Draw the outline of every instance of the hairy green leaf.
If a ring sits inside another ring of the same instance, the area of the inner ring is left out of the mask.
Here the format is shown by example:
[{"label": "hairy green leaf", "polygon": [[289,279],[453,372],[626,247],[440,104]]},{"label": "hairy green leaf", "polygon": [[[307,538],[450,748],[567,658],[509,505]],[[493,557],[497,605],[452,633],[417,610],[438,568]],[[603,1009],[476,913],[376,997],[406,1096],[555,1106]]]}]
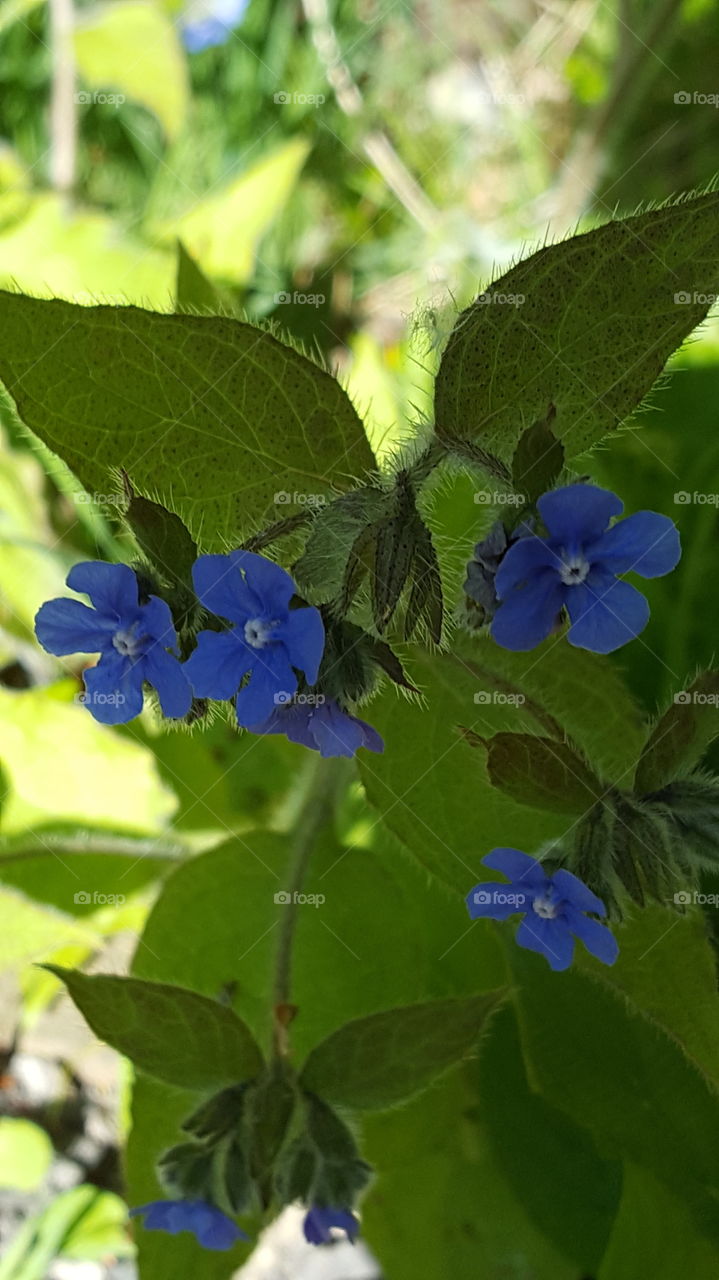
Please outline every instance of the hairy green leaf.
[{"label": "hairy green leaf", "polygon": [[716,1210],[716,1190],[719,1185],[719,1148],[707,1139],[719,1122],[719,1102],[715,1093],[672,1040],[652,1022],[631,1012],[624,1000],[582,973],[572,971],[559,975],[552,973],[543,958],[522,950],[507,937],[509,961],[520,985],[518,997],[520,1030],[530,1077],[546,1099],[592,1131],[600,1153],[613,1158],[621,1156],[645,1168],[688,1205],[698,1229],[719,1240],[719,1217]]},{"label": "hairy green leaf", "polygon": [[477,1066],[479,1088],[486,1130],[498,1165],[527,1214],[552,1242],[584,1272],[594,1274],[604,1252],[618,1205],[622,1183],[621,1162],[601,1158],[590,1133],[530,1088],[523,1062],[515,1015],[510,1006],[499,1010],[483,1040]]},{"label": "hairy green leaf", "polygon": [[46,968],[65,983],[72,998],[97,1036],[131,1059],[139,1069],[171,1085],[202,1090],[241,1081],[255,1075],[263,1067],[262,1055],[248,1027],[230,1008],[186,988],[110,975],[89,975],[47,964]]},{"label": "hairy green leaf", "polygon": [[670,355],[707,315],[719,282],[719,192],[691,198],[604,226],[539,250],[493,283],[459,318],[444,351],[436,384],[436,432],[449,446],[476,448],[478,443],[503,457],[511,457],[523,428],[546,416],[549,404],[556,407],[554,434],[561,439],[568,457],[575,457],[623,422],[648,393]]},{"label": "hairy green leaf", "polygon": [[641,794],[654,792],[691,771],[700,761],[707,747],[719,734],[719,671],[709,671],[700,675],[687,689],[675,694],[673,703],[657,721],[642,751],[635,777],[635,790]]},{"label": "hairy green leaf", "polygon": [[600,781],[588,768],[584,761],[568,743],[544,737],[506,732],[496,734],[486,741],[488,775],[492,784],[519,803],[554,812],[583,813],[597,801],[604,789]]},{"label": "hairy green leaf", "polygon": [[545,419],[536,422],[520,436],[512,461],[512,482],[516,493],[522,495],[528,503],[533,503],[546,491],[550,489],[562,470],[564,459],[564,449],[561,441],[556,438],[552,429],[556,411],[553,404]]},{"label": "hairy green leaf", "polygon": [[268,522],[296,494],[319,501],[334,488],[373,464],[359,417],[339,383],[308,359],[267,332],[230,318],[159,314],[132,307],[81,307],[58,300],[46,301],[4,292],[0,294],[0,376],[14,399],[21,419],[70,466],[89,492],[105,492],[118,468],[125,469],[140,492],[151,493],[177,514],[206,549],[225,549],[227,540],[237,541],[259,524]]},{"label": "hairy green leaf", "polygon": [[415,1094],[467,1054],[475,1043],[488,1017],[497,1007],[504,995],[503,990],[469,998],[431,1002],[392,1009],[347,1023],[313,1049],[301,1073],[300,1084],[339,1105],[361,1109],[383,1109]]},{"label": "hairy green leaf", "polygon": [[639,712],[612,665],[604,658],[551,641],[529,654],[508,653],[488,639],[456,638],[453,654],[418,655],[408,675],[424,692],[425,704],[400,698],[394,689],[385,690],[372,702],[370,719],[385,739],[386,749],[381,757],[360,751],[357,759],[369,800],[411,854],[432,874],[463,894],[483,875],[481,859],[492,847],[510,845],[528,852],[564,834],[568,826],[566,814],[521,806],[491,784],[482,753],[467,746],[460,728],[483,738],[506,731],[570,739],[606,781],[627,785],[634,769],[643,734]]}]

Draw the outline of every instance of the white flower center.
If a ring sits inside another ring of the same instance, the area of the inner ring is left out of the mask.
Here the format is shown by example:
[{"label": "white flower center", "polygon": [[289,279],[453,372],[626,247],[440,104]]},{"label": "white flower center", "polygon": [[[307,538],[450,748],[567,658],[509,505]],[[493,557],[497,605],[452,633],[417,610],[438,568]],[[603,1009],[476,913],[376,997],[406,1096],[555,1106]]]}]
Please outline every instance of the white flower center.
[{"label": "white flower center", "polygon": [[142,650],[145,638],[137,635],[137,624],[134,624],[128,628],[120,629],[114,633],[112,642],[115,649],[120,655],[134,659],[138,657]]},{"label": "white flower center", "polygon": [[569,555],[565,554],[562,558],[562,562],[559,572],[560,579],[566,585],[578,585],[584,582],[590,570],[590,565],[586,558],[580,553]]},{"label": "white flower center", "polygon": [[548,919],[552,919],[556,917],[559,907],[559,901],[549,896],[535,898],[533,902],[533,909],[541,918]]},{"label": "white flower center", "polygon": [[274,640],[274,630],[278,625],[278,619],[264,620],[260,618],[247,620],[244,629],[244,639],[250,646],[259,649],[265,647]]}]

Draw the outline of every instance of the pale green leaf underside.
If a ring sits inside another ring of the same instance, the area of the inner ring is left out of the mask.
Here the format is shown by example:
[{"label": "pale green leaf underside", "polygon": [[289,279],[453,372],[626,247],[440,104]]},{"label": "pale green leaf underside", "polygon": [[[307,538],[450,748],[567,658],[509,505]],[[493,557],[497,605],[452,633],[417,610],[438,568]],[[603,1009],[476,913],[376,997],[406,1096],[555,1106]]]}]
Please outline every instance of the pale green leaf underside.
[{"label": "pale green leaf underside", "polygon": [[137,492],[159,499],[179,514],[206,550],[218,549],[277,517],[277,492],[326,494],[373,465],[360,419],[343,389],[333,377],[267,332],[230,318],[151,313],[134,307],[81,307],[58,300],[46,301],[4,292],[0,294],[0,377],[14,398],[20,419],[69,465],[89,492],[107,493],[117,467],[126,469]]},{"label": "pale green leaf underside", "polygon": [[500,300],[475,302],[460,315],[443,355],[436,385],[437,431],[446,439],[473,441],[504,458],[509,458],[522,431],[556,405],[553,433],[562,439],[567,456],[577,456],[626,419],[647,394],[670,356],[707,314],[719,282],[719,193],[712,193],[619,221],[539,250],[492,284],[481,297]]}]

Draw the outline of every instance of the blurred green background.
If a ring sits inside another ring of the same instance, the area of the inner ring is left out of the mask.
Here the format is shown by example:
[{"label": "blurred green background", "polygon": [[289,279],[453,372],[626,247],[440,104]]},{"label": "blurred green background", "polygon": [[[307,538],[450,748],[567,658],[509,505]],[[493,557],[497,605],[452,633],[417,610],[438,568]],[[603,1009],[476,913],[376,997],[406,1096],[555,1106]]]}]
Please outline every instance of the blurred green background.
[{"label": "blurred green background", "polygon": [[[167,310],[186,301],[276,323],[335,367],[359,406],[378,457],[429,411],[433,370],[455,313],[500,269],[538,242],[706,182],[717,168],[717,107],[700,98],[716,94],[717,4],[712,0],[616,0],[616,9],[600,0],[447,0],[385,5],[378,0],[251,0],[217,43],[191,53],[186,25],[198,16],[174,0],[5,0],[0,6],[0,286],[82,302],[117,300]],[[303,756],[284,740],[264,739],[252,750],[221,720],[197,737],[159,732],[149,718],[114,731],[98,726],[74,700],[82,685],[80,660],[56,663],[34,644],[31,621],[40,602],[62,592],[66,571],[77,559],[122,557],[124,539],[110,502],[92,503],[61,464],[24,433],[4,403],[0,452],[0,760],[4,793],[0,818],[0,967],[4,1007],[0,1031],[0,1171],[21,1197],[6,1223],[13,1244],[0,1263],[0,1280],[42,1278],[56,1256],[94,1260],[129,1256],[114,1131],[97,1140],[71,1187],[56,1186],[46,1209],[48,1171],[86,1129],[87,1107],[127,1127],[116,1077],[94,1054],[67,1010],[56,1019],[57,983],[29,962],[79,963],[94,957],[122,968],[168,866],[262,820],[278,831],[288,826]],[[643,639],[616,658],[648,712],[715,653],[715,564],[719,495],[719,331],[712,320],[672,365],[672,375],[622,435],[586,461],[587,471],[620,489],[628,510],[649,506],[674,516],[690,549],[671,582],[647,585],[654,613]],[[459,571],[492,514],[472,502],[473,482],[460,479],[437,489],[433,519]],[[59,1065],[61,1075],[33,1092],[32,1061]],[[344,817],[354,839],[365,817],[358,786]]]}]

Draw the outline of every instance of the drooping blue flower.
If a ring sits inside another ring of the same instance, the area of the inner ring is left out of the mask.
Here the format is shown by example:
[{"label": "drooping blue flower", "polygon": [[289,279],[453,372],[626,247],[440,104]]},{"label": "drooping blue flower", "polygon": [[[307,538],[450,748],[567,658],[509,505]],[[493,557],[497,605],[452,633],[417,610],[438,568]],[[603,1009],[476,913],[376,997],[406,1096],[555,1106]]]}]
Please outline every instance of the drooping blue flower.
[{"label": "drooping blue flower", "polygon": [[649,607],[644,595],[616,575],[631,571],[647,578],[662,576],[675,568],[681,553],[678,530],[668,517],[649,511],[638,512],[608,528],[610,520],[621,513],[624,505],[616,495],[593,485],[577,483],[544,494],[536,504],[550,536],[543,538],[532,534],[511,544],[496,573],[495,588],[501,602],[490,628],[496,642],[509,650],[524,651],[535,647],[551,632],[563,607],[567,610],[571,624],[566,637],[572,645],[607,654],[638,636],[649,619]]},{"label": "drooping blue flower", "polygon": [[170,609],[164,600],[151,595],[147,603],[139,603],[138,579],[127,565],[93,561],[75,565],[66,579],[68,588],[89,595],[93,608],[73,599],[54,599],[42,604],[35,618],[35,631],[40,644],[55,656],[100,652],[99,663],[84,672],[85,692],[84,702],[96,720],[108,724],[127,723],[141,712],[143,704],[143,681],[156,688],[164,716],[180,718],[188,712],[192,699],[191,689],[178,659],[167,650],[176,648],[177,638]]},{"label": "drooping blue flower", "polygon": [[355,1215],[347,1209],[337,1208],[324,1208],[317,1206],[312,1206],[304,1218],[303,1229],[306,1240],[312,1244],[318,1245],[332,1243],[332,1229],[343,1230],[353,1244],[359,1231],[359,1223]]},{"label": "drooping blue flower", "polygon": [[[237,723],[247,728],[268,718],[280,699],[290,700],[299,686],[294,668],[303,672],[309,685],[316,681],[324,646],[324,628],[320,612],[312,606],[289,609],[296,588],[292,577],[279,566],[261,555],[239,550],[231,553],[199,556],[193,567],[193,580],[198,597],[207,609],[234,625],[223,632],[200,631],[196,648],[183,667],[196,695],[221,700],[236,697]],[[240,688],[245,675],[250,679]]]},{"label": "drooping blue flower", "polygon": [[563,868],[548,876],[540,863],[526,854],[511,848],[495,848],[482,860],[483,864],[504,874],[510,883],[506,885],[496,882],[480,883],[471,890],[466,899],[470,917],[503,920],[516,913],[524,914],[515,935],[518,945],[545,955],[552,969],[558,971],[567,969],[573,960],[575,937],[579,938],[590,953],[607,965],[613,964],[620,949],[609,928],[585,913],[606,916],[605,904],[579,879]]},{"label": "drooping blue flower", "polygon": [[144,1215],[144,1227],[149,1230],[161,1230],[173,1235],[186,1231],[191,1232],[203,1248],[215,1251],[227,1251],[239,1240],[247,1241],[249,1237],[240,1229],[234,1221],[218,1208],[202,1200],[157,1200],[129,1210],[129,1216]]},{"label": "drooping blue flower", "polygon": [[260,734],[285,734],[290,741],[320,752],[321,757],[353,757],[361,746],[377,753],[384,751],[384,741],[371,725],[341,709],[335,700],[328,699],[320,703],[294,703],[276,706],[267,720],[249,727],[251,731]]},{"label": "drooping blue flower", "polygon": [[183,12],[181,22],[181,36],[186,49],[191,53],[200,52],[208,48],[220,46],[228,41],[234,28],[239,26],[248,6],[249,0],[190,0]]}]

